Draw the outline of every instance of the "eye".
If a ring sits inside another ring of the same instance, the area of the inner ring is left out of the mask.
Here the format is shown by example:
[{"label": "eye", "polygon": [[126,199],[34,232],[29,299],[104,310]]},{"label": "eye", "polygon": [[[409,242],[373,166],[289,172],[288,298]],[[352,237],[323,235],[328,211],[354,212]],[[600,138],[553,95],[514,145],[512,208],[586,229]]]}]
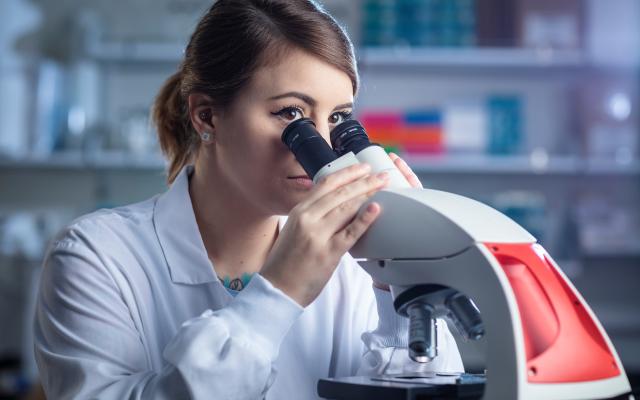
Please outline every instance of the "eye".
[{"label": "eye", "polygon": [[301,108],[297,106],[287,106],[276,112],[272,114],[280,117],[286,121],[290,122],[294,121],[303,117],[303,112]]},{"label": "eye", "polygon": [[337,112],[332,114],[329,118],[329,122],[332,124],[339,124],[347,120],[351,119],[353,115],[351,111],[340,111],[342,112]]}]

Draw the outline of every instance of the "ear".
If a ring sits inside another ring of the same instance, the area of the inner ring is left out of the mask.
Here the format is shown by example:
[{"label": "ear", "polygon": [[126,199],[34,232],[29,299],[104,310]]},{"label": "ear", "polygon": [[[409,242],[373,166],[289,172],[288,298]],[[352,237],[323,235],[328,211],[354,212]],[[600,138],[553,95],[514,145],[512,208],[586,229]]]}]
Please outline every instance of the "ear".
[{"label": "ear", "polygon": [[212,134],[215,132],[216,120],[217,118],[211,97],[200,93],[193,93],[188,96],[188,104],[190,120],[197,133],[201,135],[206,132]]}]

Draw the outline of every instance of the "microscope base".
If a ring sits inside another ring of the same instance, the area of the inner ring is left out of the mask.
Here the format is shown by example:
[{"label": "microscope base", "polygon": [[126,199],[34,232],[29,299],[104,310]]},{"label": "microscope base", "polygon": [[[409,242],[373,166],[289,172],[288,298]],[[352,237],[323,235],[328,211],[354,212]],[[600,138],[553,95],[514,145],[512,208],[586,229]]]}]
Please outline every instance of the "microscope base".
[{"label": "microscope base", "polygon": [[[370,400],[425,400],[436,399],[440,400],[451,399],[478,400],[482,399],[486,379],[484,375],[464,374],[444,374],[426,373],[418,376],[395,375],[389,375],[378,377],[354,376],[354,377],[319,379],[317,387],[318,396],[324,399],[341,400],[365,399]],[[635,400],[633,394],[628,393],[618,396],[602,398],[598,396],[597,400]]]},{"label": "microscope base", "polygon": [[360,376],[330,379],[321,379],[318,383],[318,395],[323,398],[336,400],[349,399],[388,400],[425,400],[433,398],[442,399],[480,399],[483,393],[485,379],[483,375],[461,374],[444,374],[427,373],[409,376],[405,375],[373,377]]}]

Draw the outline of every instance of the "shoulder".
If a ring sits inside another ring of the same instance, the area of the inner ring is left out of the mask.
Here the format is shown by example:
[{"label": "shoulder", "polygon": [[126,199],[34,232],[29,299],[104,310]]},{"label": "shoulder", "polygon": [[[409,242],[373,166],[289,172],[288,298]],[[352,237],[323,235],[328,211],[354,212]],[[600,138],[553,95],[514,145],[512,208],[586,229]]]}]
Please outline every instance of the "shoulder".
[{"label": "shoulder", "polygon": [[57,234],[50,243],[44,259],[44,277],[64,276],[68,277],[77,276],[82,279],[97,275],[112,275],[124,268],[130,269],[139,264],[141,260],[148,258],[150,253],[157,252],[157,239],[153,223],[153,211],[156,197],[142,202],[112,209],[102,209],[75,219]]},{"label": "shoulder", "polygon": [[50,243],[44,259],[41,279],[45,296],[48,291],[71,290],[75,292],[83,292],[97,288],[115,287],[115,276],[119,275],[122,268],[134,268],[141,258],[141,251],[155,247],[147,245],[155,240],[155,232],[153,226],[153,210],[156,197],[142,202],[112,209],[102,209],[77,218],[58,233]]},{"label": "shoulder", "polygon": [[72,221],[55,236],[50,245],[50,251],[59,248],[65,248],[82,245],[92,245],[107,244],[106,241],[111,241],[127,240],[144,232],[144,230],[153,227],[153,210],[157,196],[150,199],[137,203],[112,209],[101,209],[82,216]]}]

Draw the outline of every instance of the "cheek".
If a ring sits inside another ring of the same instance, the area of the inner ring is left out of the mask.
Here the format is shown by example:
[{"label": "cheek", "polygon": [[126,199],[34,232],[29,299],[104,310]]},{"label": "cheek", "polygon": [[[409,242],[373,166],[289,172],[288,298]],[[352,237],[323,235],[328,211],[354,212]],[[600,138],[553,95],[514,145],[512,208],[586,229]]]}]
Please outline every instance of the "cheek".
[{"label": "cheek", "polygon": [[264,118],[255,117],[251,117],[252,113],[244,113],[243,115],[234,118],[235,123],[228,126],[228,133],[226,143],[227,147],[232,148],[235,154],[244,155],[244,161],[248,161],[246,156],[251,153],[261,150],[266,150],[265,147],[272,145],[270,143],[275,135],[272,128]]},{"label": "cheek", "polygon": [[264,173],[275,172],[273,169],[278,168],[284,158],[289,151],[286,146],[282,143],[280,138],[281,132],[273,127],[273,123],[271,126],[264,124],[252,128],[252,134],[248,136],[245,146],[246,153],[241,156],[248,162],[253,162],[262,164],[262,168],[265,168]]},{"label": "cheek", "polygon": [[291,163],[294,157],[280,139],[282,131],[280,124],[267,118],[254,118],[253,120],[244,122],[235,133],[237,137],[233,147],[234,156],[237,162],[243,164],[243,169],[248,170],[253,176],[263,180],[264,184],[270,182],[285,171],[287,163]]}]

